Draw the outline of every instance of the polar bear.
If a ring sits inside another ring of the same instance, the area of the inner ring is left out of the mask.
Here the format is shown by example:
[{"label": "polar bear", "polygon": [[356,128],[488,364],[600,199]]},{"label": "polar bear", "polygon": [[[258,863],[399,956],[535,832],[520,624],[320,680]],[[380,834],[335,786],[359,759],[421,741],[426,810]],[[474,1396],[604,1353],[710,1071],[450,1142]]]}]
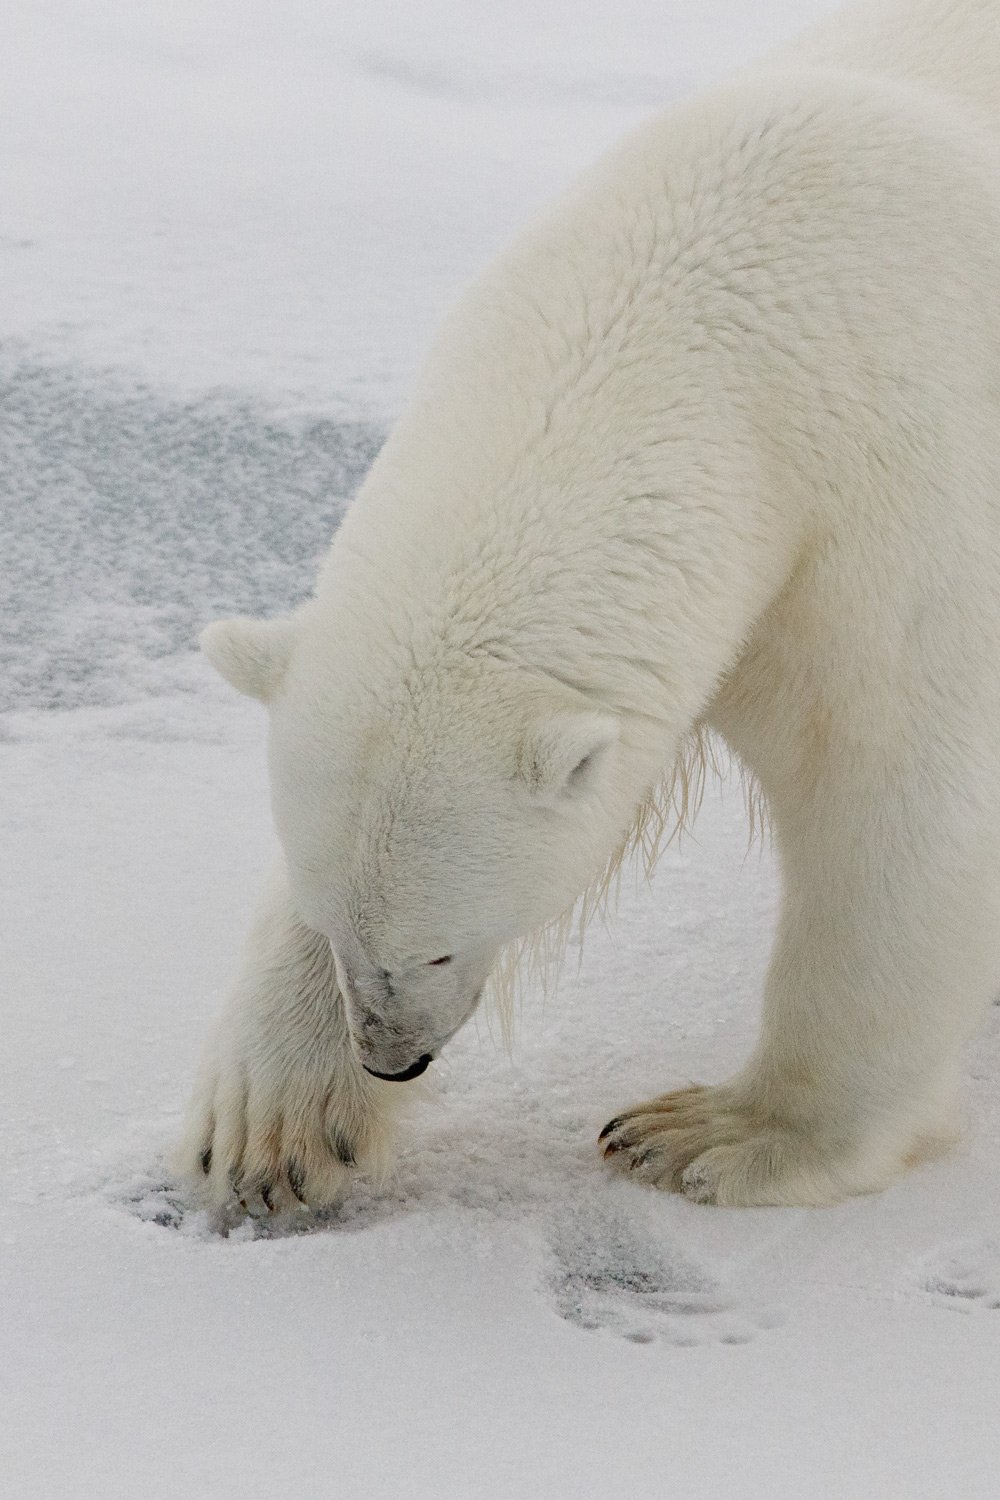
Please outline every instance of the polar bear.
[{"label": "polar bear", "polygon": [[820,1204],[883,1187],[901,1169],[953,1138],[960,1051],[1000,971],[1000,0],[899,0],[853,7],[782,52],[635,131],[471,287],[442,332],[412,398],[336,536],[312,598],[291,619],[216,622],[202,636],[207,657],[235,687],[267,703],[274,818],[283,852],[249,941],[245,967],[210,1045],[191,1109],[182,1160],[215,1200],[270,1207],[335,1198],[352,1164],[384,1160],[395,1103],[471,1015],[499,956],[567,911],[621,856],[695,736],[720,735],[762,788],[780,855],[784,897],[757,1047],[730,1082],[667,1093],[622,1112],[602,1133],[605,1156],[638,1179],[721,1205]]}]

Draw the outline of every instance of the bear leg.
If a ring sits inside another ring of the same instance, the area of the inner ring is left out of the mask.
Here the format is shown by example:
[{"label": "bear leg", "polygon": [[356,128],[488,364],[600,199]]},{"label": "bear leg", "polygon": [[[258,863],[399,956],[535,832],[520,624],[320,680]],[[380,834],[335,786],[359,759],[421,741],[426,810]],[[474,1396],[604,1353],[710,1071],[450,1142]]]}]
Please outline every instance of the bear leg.
[{"label": "bear leg", "polygon": [[304,926],[291,905],[283,869],[273,876],[249,937],[242,972],[207,1047],[174,1164],[181,1174],[197,1183],[215,1208],[238,1206],[256,1213],[302,1204],[321,1205],[339,1198],[355,1165],[379,1170],[386,1162],[393,1110],[407,1086],[383,1084],[363,1071],[352,1047],[329,943],[324,936]]},{"label": "bear leg", "polygon": [[760,1041],[745,1069],[728,1083],[667,1093],[622,1113],[601,1133],[605,1157],[620,1170],[702,1201],[729,1205],[822,1204],[885,1187],[899,1171],[944,1149],[958,1134],[956,1103],[963,1045],[1000,976],[1000,869],[987,802],[977,808],[971,774],[953,777],[959,794],[930,796],[922,783],[882,774],[866,797],[854,764],[850,788],[828,782],[789,818],[787,804],[775,820],[783,862],[785,901],[766,985]]}]

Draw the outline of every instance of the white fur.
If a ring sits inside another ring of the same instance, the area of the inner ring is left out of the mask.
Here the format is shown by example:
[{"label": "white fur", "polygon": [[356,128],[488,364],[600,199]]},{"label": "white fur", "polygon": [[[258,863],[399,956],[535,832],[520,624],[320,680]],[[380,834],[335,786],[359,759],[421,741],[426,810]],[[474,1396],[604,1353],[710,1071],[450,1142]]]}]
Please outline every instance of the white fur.
[{"label": "white fur", "polygon": [[279,684],[287,667],[294,639],[292,624],[284,620],[262,621],[242,617],[213,622],[202,631],[200,638],[201,648],[218,672],[243,694],[268,702]]},{"label": "white fur", "polygon": [[443,332],[411,402],[334,541],[312,602],[272,632],[217,627],[206,648],[231,682],[269,700],[274,813],[287,860],[209,1064],[186,1149],[190,1169],[210,1144],[212,1187],[287,1192],[289,1159],[302,1195],[321,1200],[340,1186],[333,1139],[357,1158],[383,1141],[386,1102],[401,1086],[373,1083],[358,1063],[391,1074],[438,1050],[469,1014],[498,956],[568,910],[642,827],[692,734],[720,733],[763,788],[782,860],[786,891],[757,1049],[739,1077],[718,1087],[667,1095],[620,1116],[605,1134],[607,1154],[642,1177],[720,1203],[818,1203],[883,1186],[900,1167],[950,1137],[960,1048],[997,981],[1000,961],[1000,0],[919,0],[856,7],[737,79],[637,130],[469,290]]}]

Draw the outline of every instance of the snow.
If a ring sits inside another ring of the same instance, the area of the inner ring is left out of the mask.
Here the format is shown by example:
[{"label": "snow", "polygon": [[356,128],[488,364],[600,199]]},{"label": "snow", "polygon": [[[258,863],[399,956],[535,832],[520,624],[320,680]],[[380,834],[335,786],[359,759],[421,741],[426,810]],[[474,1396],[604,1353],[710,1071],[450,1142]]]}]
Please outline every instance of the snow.
[{"label": "snow", "polygon": [[0,770],[2,986],[0,1489],[22,1500],[319,1495],[644,1500],[658,1495],[993,1500],[1000,1463],[1000,1007],[990,1011],[968,1053],[970,1134],[962,1147],[878,1196],[826,1210],[710,1210],[618,1180],[602,1169],[594,1137],[619,1106],[690,1079],[724,1078],[750,1047],[777,896],[768,848],[749,851],[739,787],[712,790],[693,834],[667,850],[652,887],[625,885],[617,917],[570,958],[556,993],[526,995],[509,1056],[486,1015],[455,1040],[405,1127],[398,1169],[386,1185],[361,1182],[339,1210],[287,1225],[246,1224],[223,1239],[163,1169],[205,1029],[225,990],[271,849],[260,712],[230,695],[190,648],[197,625],[221,611],[275,612],[302,597],[327,538],[375,451],[439,315],[460,284],[584,163],[646,112],[832,7],[803,0],[623,0],[615,7],[556,0],[431,0],[332,7],[309,0],[136,8],[121,0],[8,0],[0,26],[5,184],[1,218],[0,461],[3,465]]}]

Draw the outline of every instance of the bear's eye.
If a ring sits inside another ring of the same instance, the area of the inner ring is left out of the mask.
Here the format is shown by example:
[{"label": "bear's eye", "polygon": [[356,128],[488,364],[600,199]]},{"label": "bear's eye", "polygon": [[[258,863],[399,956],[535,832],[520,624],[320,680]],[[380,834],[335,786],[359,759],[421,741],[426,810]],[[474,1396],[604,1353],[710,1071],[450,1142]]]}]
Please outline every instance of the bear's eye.
[{"label": "bear's eye", "polygon": [[427,966],[440,966],[448,964],[452,961],[452,955],[445,955],[428,962]]}]

